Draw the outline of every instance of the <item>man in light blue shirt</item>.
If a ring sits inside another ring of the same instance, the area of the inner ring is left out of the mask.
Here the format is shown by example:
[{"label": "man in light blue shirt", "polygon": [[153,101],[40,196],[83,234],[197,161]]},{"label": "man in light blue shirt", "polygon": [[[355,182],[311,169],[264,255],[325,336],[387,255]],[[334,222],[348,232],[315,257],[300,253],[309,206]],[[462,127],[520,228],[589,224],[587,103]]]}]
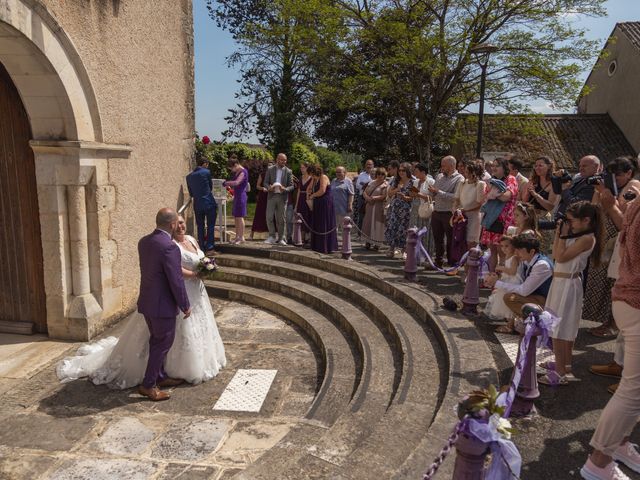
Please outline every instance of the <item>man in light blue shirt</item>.
[{"label": "man in light blue shirt", "polygon": [[333,179],[331,183],[331,188],[336,218],[336,223],[339,229],[341,229],[344,218],[348,215],[352,215],[353,210],[354,188],[352,181],[348,178],[346,178],[346,169],[342,166],[338,166],[336,169],[336,178]]}]

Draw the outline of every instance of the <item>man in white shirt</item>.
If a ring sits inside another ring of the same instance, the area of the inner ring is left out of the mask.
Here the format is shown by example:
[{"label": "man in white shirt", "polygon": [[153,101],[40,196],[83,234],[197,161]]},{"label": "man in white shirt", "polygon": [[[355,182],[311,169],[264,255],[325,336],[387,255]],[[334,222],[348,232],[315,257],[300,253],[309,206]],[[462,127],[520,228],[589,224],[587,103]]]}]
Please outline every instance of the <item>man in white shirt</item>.
[{"label": "man in white shirt", "polygon": [[364,170],[357,176],[355,183],[355,194],[353,210],[353,219],[359,229],[361,229],[364,216],[364,212],[365,202],[362,195],[368,183],[372,181],[372,176],[374,168],[374,161],[370,159],[367,159],[364,164]]},{"label": "man in white shirt", "polygon": [[521,234],[513,238],[512,243],[515,250],[515,254],[521,262],[519,272],[523,281],[519,285],[500,281],[497,274],[491,273],[485,276],[484,283],[491,288],[499,288],[506,292],[504,296],[505,305],[517,316],[522,317],[522,307],[529,302],[544,308],[551,284],[553,273],[553,267],[550,259],[540,253],[540,241],[533,234]]},{"label": "man in white shirt", "polygon": [[[286,167],[287,159],[285,153],[279,153],[276,158],[276,164],[268,168],[263,183],[268,192],[266,213],[269,232],[269,236],[264,243],[287,245],[285,228],[287,199],[288,193],[294,189],[292,171]],[[276,227],[280,237],[279,241],[276,237]]]}]

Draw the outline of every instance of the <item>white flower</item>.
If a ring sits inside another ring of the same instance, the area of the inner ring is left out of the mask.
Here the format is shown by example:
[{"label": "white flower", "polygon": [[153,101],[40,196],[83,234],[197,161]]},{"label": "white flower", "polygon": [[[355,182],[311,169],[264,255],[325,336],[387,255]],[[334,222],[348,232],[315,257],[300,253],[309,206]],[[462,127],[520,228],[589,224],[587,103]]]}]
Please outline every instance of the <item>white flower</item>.
[{"label": "white flower", "polygon": [[210,271],[214,269],[215,268],[214,265],[210,264],[207,264],[206,267],[207,270]]},{"label": "white flower", "polygon": [[511,437],[511,433],[507,430],[512,428],[512,426],[508,419],[502,417],[497,414],[492,414],[489,420],[490,425],[497,431],[506,439],[509,440]]}]

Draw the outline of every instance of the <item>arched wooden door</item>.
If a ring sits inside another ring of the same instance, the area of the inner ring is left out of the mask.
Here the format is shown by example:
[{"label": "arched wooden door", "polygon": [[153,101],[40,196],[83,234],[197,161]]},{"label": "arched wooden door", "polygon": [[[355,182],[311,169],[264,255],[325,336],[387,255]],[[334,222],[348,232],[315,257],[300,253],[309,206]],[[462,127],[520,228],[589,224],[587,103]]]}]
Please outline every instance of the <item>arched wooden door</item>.
[{"label": "arched wooden door", "polygon": [[0,63],[0,280],[0,331],[18,333],[32,333],[34,329],[40,332],[46,332],[46,301],[43,276],[43,261],[34,158],[29,142],[31,138],[30,122],[17,90],[4,66]]}]

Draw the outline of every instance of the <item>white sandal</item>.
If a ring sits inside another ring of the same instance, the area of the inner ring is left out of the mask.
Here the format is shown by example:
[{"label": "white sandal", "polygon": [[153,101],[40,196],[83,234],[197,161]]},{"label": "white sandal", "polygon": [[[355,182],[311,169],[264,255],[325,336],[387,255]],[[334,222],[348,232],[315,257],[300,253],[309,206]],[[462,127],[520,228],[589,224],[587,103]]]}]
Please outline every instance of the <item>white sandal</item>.
[{"label": "white sandal", "polygon": [[556,386],[558,385],[565,386],[569,384],[569,380],[568,375],[560,375],[554,371],[548,371],[547,373],[538,378],[538,383],[550,386]]}]

